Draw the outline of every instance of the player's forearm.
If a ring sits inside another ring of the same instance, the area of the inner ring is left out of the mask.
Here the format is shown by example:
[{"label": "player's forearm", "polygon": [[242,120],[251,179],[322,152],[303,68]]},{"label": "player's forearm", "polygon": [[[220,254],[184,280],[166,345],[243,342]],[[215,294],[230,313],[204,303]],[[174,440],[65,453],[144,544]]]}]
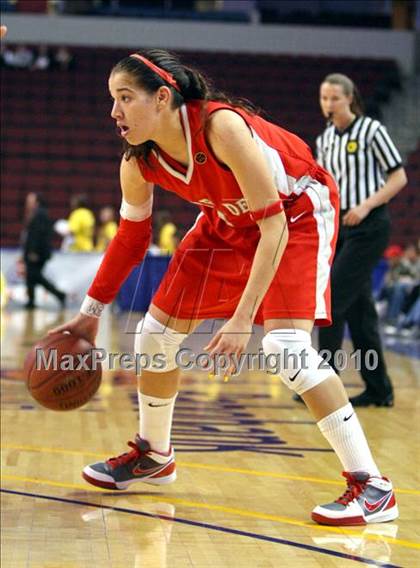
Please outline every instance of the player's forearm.
[{"label": "player's forearm", "polygon": [[255,253],[248,281],[234,315],[235,319],[241,320],[247,323],[253,322],[264,297],[267,292],[276,273],[288,241],[288,231],[286,219],[284,212],[279,215],[264,220],[260,226],[261,232],[261,237]]},{"label": "player's forearm", "polygon": [[141,222],[129,221],[125,219],[121,219],[118,231],[108,247],[94,280],[87,293],[87,298],[82,305],[82,313],[99,317],[105,304],[112,302],[131,270],[143,260],[150,242],[151,232],[151,217]]}]

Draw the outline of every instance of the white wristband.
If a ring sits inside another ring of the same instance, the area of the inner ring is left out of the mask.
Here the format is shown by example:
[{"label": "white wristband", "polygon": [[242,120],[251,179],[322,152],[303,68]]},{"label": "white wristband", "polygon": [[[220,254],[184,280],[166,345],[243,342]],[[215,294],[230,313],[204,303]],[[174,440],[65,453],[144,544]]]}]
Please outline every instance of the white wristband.
[{"label": "white wristband", "polygon": [[148,200],[141,205],[132,205],[127,202],[123,197],[120,210],[120,216],[124,219],[131,221],[139,222],[144,220],[150,217],[152,213],[153,199],[152,195]]},{"label": "white wristband", "polygon": [[80,311],[82,314],[97,318],[101,318],[100,317],[105,307],[105,304],[87,295],[84,299],[81,306]]}]

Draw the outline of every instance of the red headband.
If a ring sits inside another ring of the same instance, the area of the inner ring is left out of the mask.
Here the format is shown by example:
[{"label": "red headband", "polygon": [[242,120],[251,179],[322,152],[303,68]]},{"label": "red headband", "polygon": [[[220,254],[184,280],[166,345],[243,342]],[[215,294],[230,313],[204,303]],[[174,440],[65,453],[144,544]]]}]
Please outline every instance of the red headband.
[{"label": "red headband", "polygon": [[157,66],[146,58],[136,53],[130,55],[130,57],[136,58],[142,62],[178,91],[180,93],[180,87],[175,79],[172,74]]}]

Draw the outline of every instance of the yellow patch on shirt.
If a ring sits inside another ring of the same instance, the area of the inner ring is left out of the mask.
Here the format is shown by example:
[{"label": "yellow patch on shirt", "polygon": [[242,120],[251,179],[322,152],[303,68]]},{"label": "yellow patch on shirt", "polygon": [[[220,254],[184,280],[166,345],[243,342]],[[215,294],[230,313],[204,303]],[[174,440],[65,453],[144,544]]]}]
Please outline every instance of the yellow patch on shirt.
[{"label": "yellow patch on shirt", "polygon": [[358,144],[357,141],[349,141],[346,148],[347,152],[352,154],[356,152],[358,148]]}]

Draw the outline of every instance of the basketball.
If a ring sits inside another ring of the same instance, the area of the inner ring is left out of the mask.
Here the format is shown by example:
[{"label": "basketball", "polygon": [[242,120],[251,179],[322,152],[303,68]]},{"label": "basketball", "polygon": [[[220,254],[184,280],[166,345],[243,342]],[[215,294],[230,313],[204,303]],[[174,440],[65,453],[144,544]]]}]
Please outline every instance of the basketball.
[{"label": "basketball", "polygon": [[91,399],[97,391],[101,383],[102,371],[100,362],[92,361],[92,350],[94,346],[86,340],[70,334],[58,333],[44,338],[33,347],[26,357],[24,367],[28,390],[34,399],[43,406],[51,410],[62,411],[72,410],[81,407]]}]

